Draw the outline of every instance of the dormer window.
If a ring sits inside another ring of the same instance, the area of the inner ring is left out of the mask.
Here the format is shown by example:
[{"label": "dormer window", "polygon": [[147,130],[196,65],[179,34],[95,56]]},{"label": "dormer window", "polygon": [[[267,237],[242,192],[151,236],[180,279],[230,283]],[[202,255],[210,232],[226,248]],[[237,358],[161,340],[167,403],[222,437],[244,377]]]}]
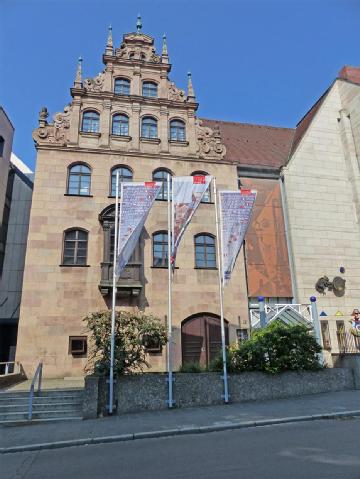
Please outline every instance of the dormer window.
[{"label": "dormer window", "polygon": [[114,92],[115,94],[122,95],[130,95],[130,82],[128,79],[124,78],[117,78],[116,80],[115,78]]},{"label": "dormer window", "polygon": [[158,88],[156,83],[152,82],[143,82],[142,93],[143,96],[146,97],[153,98],[157,98],[158,94],[157,88]]}]

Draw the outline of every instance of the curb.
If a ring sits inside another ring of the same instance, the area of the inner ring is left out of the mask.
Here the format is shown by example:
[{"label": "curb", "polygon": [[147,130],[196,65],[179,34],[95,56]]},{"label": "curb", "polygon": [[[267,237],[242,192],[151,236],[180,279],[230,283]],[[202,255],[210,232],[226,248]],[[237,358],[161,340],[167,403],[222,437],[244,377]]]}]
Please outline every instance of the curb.
[{"label": "curb", "polygon": [[353,417],[360,416],[360,410],[346,411],[335,413],[320,414],[260,420],[259,421],[235,422],[221,425],[199,426],[161,430],[109,436],[69,440],[12,447],[4,448],[0,448],[0,454],[26,452],[46,450],[77,446],[100,444],[155,438],[183,435],[196,434],[200,434],[230,430],[241,429],[282,424],[291,423],[333,419],[345,417]]}]

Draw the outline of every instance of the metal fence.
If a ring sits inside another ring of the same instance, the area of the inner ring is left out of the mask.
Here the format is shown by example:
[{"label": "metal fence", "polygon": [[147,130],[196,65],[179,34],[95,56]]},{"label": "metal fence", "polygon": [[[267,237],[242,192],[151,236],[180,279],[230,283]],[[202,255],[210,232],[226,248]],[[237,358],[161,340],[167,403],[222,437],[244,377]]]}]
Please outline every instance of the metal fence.
[{"label": "metal fence", "polygon": [[337,336],[339,351],[340,354],[353,354],[360,353],[360,336],[356,336],[351,333],[345,331],[337,330]]}]

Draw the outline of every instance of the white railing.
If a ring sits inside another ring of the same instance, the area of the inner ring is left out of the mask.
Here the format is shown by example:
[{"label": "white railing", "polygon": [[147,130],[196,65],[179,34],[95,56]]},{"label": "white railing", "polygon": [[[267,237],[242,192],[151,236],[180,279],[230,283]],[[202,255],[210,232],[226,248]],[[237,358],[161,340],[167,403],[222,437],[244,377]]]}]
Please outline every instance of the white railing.
[{"label": "white railing", "polygon": [[[285,304],[275,304],[273,305],[265,304],[266,324],[276,319],[283,313],[290,312],[294,312],[311,325],[313,321],[311,306],[310,304],[298,304],[289,303]],[[251,326],[255,328],[259,327],[260,323],[260,313],[259,309],[250,309],[250,314]]]},{"label": "white railing", "polygon": [[36,380],[38,379],[38,386],[37,393],[39,396],[41,391],[42,371],[42,363],[39,363],[38,367],[37,368],[33,379],[31,384],[29,397],[28,416],[28,420],[32,420],[33,406],[33,401],[34,397]]},{"label": "white railing", "polygon": [[17,374],[21,372],[20,362],[9,361],[11,362],[0,362],[0,376],[6,376],[10,374]]}]

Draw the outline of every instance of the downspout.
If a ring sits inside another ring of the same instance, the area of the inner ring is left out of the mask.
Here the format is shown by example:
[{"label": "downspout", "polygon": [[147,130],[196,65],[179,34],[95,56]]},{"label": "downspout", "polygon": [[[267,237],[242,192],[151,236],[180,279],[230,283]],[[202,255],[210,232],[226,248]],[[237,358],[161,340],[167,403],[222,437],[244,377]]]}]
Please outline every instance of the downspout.
[{"label": "downspout", "polygon": [[296,277],[295,272],[295,266],[294,257],[291,239],[289,224],[288,206],[287,203],[283,169],[281,169],[280,173],[279,184],[280,182],[281,197],[283,213],[285,230],[285,234],[288,254],[289,265],[291,278],[291,282],[293,295],[293,304],[298,304],[298,293]]}]

